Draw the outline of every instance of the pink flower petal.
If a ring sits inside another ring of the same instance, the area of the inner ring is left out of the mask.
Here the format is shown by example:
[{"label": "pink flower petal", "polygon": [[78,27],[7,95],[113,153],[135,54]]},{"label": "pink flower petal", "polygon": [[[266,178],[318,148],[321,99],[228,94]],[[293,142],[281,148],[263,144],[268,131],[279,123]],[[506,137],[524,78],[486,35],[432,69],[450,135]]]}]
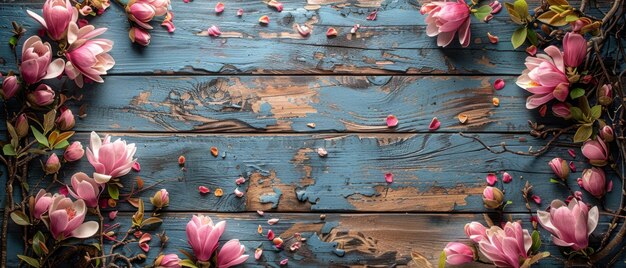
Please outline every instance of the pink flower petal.
[{"label": "pink flower petal", "polygon": [[299,34],[303,37],[305,37],[309,35],[311,31],[311,30],[308,26],[304,25],[296,24],[296,27]]},{"label": "pink flower petal", "polygon": [[69,188],[66,186],[62,186],[64,187],[59,188],[58,193],[66,197],[69,195]]},{"label": "pink flower petal", "polygon": [[546,106],[545,104],[541,106],[539,110],[539,113],[541,117],[545,117],[547,110],[547,104]]},{"label": "pink flower petal", "polygon": [[577,181],[577,185],[578,183],[579,187],[583,187],[583,182],[582,178],[578,178]]},{"label": "pink flower petal", "polygon": [[338,34],[337,30],[335,28],[331,27],[330,27],[327,29],[326,36],[330,38],[331,37],[336,37]]},{"label": "pink flower petal", "polygon": [[264,15],[260,17],[259,20],[260,23],[265,25],[269,24],[270,20],[268,16],[266,15]]},{"label": "pink flower petal", "polygon": [[504,88],[505,87],[505,83],[503,79],[496,79],[494,83],[494,89],[496,90],[500,90]]},{"label": "pink flower petal", "polygon": [[537,47],[533,45],[530,46],[526,48],[526,52],[531,56],[535,56],[537,52]]},{"label": "pink flower petal", "polygon": [[151,239],[151,235],[148,233],[143,233],[141,237],[138,242],[141,243],[146,243],[150,241]]},{"label": "pink flower petal", "polygon": [[607,185],[607,192],[611,192],[613,188],[613,181],[611,180],[610,179]]},{"label": "pink flower petal", "polygon": [[300,248],[302,243],[300,242],[296,242],[292,244],[291,244],[289,248],[291,249],[289,250],[293,252],[296,251]]},{"label": "pink flower petal", "polygon": [[111,220],[115,220],[116,217],[118,212],[117,210],[113,210],[115,211],[110,211],[108,215],[109,219]]},{"label": "pink flower petal", "polygon": [[372,20],[370,21],[376,20],[377,16],[377,12],[379,11],[376,10],[372,12],[365,18],[368,20]]},{"label": "pink flower petal", "polygon": [[268,240],[272,241],[275,237],[275,236],[274,232],[270,229],[269,231],[268,229],[268,233],[267,236]]},{"label": "pink flower petal", "polygon": [[140,162],[134,162],[132,166],[132,169],[137,172],[140,172],[141,168],[140,164],[138,163]]},{"label": "pink flower petal", "polygon": [[260,210],[258,210],[256,211],[259,216],[264,216],[264,211]]},{"label": "pink flower petal", "polygon": [[244,11],[241,7],[237,12],[237,16],[241,16],[240,17],[243,15]]},{"label": "pink flower petal", "polygon": [[317,150],[316,150],[319,156],[322,157],[326,157],[328,154],[327,150],[323,148],[317,148]]},{"label": "pink flower petal", "polygon": [[499,37],[495,35],[493,35],[489,32],[488,31],[487,35],[490,42],[490,43],[495,44],[497,44],[499,41]]},{"label": "pink flower petal", "polygon": [[509,173],[505,172],[504,172],[502,176],[502,179],[504,183],[510,183],[512,181],[512,177]]},{"label": "pink flower petal", "polygon": [[356,33],[359,29],[361,27],[360,24],[356,24],[351,28],[350,33],[352,34],[356,34]]},{"label": "pink flower petal", "polygon": [[541,203],[541,199],[540,197],[536,195],[532,195],[531,199],[537,204],[540,204]]},{"label": "pink flower petal", "polygon": [[267,4],[268,6],[273,7],[279,12],[281,12],[283,9],[283,5],[282,3],[275,0],[270,0]]},{"label": "pink flower petal", "polygon": [[255,254],[254,255],[256,260],[259,260],[261,258],[263,251],[263,249],[262,248],[258,248],[255,250]]},{"label": "pink flower petal", "polygon": [[576,154],[574,150],[572,149],[568,149],[568,152],[571,157],[574,158],[576,157]]},{"label": "pink flower petal", "polygon": [[438,117],[434,117],[430,123],[429,125],[429,129],[430,131],[434,131],[438,129],[440,126],[440,121],[436,118]]},{"label": "pink flower petal", "polygon": [[222,13],[224,10],[225,6],[222,2],[218,2],[215,7],[215,12],[218,13]]},{"label": "pink flower petal", "polygon": [[573,161],[570,161],[569,164],[569,166],[572,172],[576,172],[576,167]]},{"label": "pink flower petal", "polygon": [[282,260],[281,259],[280,264],[282,266],[284,266],[288,264],[288,259],[286,258]]},{"label": "pink flower petal", "polygon": [[240,191],[237,187],[234,191],[234,194],[238,197],[240,198],[244,196],[244,192]]},{"label": "pink flower petal", "polygon": [[206,194],[210,192],[210,189],[204,186],[200,186],[199,185],[198,190],[201,194]]},{"label": "pink flower petal", "polygon": [[269,225],[273,225],[279,222],[279,219],[277,218],[271,218],[273,219],[269,219],[267,222]]},{"label": "pink flower petal", "polygon": [[491,186],[495,185],[498,180],[496,174],[492,173],[488,173],[490,174],[487,174],[486,178],[487,184]]},{"label": "pink flower petal", "polygon": [[235,180],[237,181],[235,181],[237,185],[239,185],[245,183],[246,180],[244,179],[246,178],[240,177],[237,179]]},{"label": "pink flower petal", "polygon": [[393,173],[386,173],[385,175],[385,179],[386,183],[390,184],[393,183]]},{"label": "pink flower petal", "polygon": [[207,30],[209,36],[216,37],[217,37],[221,35],[221,31],[220,30],[217,26],[213,25]]},{"label": "pink flower petal", "polygon": [[147,243],[146,243],[140,243],[139,246],[143,251],[147,253],[148,251],[149,253],[150,247]]},{"label": "pink flower petal", "polygon": [[394,115],[388,115],[386,119],[386,121],[387,127],[392,128],[397,126],[398,124],[398,120],[396,116]]}]

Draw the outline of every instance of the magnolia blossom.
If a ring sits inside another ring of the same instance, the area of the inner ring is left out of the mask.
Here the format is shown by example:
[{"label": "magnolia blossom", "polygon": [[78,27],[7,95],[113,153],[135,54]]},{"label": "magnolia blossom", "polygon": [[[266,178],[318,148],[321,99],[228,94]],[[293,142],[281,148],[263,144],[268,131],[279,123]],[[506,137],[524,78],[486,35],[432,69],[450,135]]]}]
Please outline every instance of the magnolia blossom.
[{"label": "magnolia blossom", "polygon": [[465,225],[464,230],[467,236],[473,241],[477,243],[483,239],[483,238],[487,238],[486,233],[487,228],[480,223],[478,222],[472,222]]},{"label": "magnolia blossom", "polygon": [[31,209],[33,216],[37,219],[41,219],[42,215],[46,213],[52,203],[52,194],[48,193],[43,189],[40,189],[36,196],[34,200],[34,206],[32,210]]},{"label": "magnolia blossom", "polygon": [[478,242],[478,247],[481,253],[498,267],[520,267],[520,260],[528,259],[528,252],[532,245],[532,239],[527,229],[522,229],[520,223],[516,222],[507,222],[503,229],[497,226],[492,226],[485,231],[485,237]]},{"label": "magnolia blossom", "polygon": [[431,37],[437,36],[437,45],[444,47],[450,44],[458,30],[458,36],[460,43],[463,47],[467,47],[469,44],[471,36],[470,29],[470,10],[467,4],[463,0],[459,0],[456,2],[441,2],[437,1],[426,4],[421,7],[420,11],[421,15],[428,14],[425,20],[427,24],[427,35]]},{"label": "magnolia blossom", "polygon": [[71,145],[67,147],[65,151],[63,156],[66,161],[71,162],[79,160],[82,158],[85,152],[82,145],[79,141],[74,141]]},{"label": "magnolia blossom", "polygon": [[209,261],[218,246],[219,239],[224,231],[226,222],[222,221],[214,225],[210,217],[202,215],[194,215],[191,221],[189,221],[186,227],[186,232],[189,243],[198,261],[205,262]]},{"label": "magnolia blossom", "polygon": [[444,249],[446,256],[446,262],[451,265],[459,265],[471,262],[474,260],[474,252],[471,247],[465,244],[457,242],[449,242]]},{"label": "magnolia blossom", "polygon": [[226,268],[240,264],[244,262],[248,259],[249,255],[244,255],[245,251],[245,247],[240,244],[239,240],[234,239],[227,242],[220,250],[217,256],[217,267]]},{"label": "magnolia blossom", "polygon": [[94,174],[94,179],[99,183],[106,183],[112,178],[120,177],[129,173],[137,159],[132,159],[136,151],[135,143],[129,144],[120,139],[110,142],[111,138],[108,134],[102,139],[95,132],[91,132],[90,141],[90,145],[87,151],[87,157],[89,161],[96,170]]},{"label": "magnolia blossom", "polygon": [[69,0],[48,0],[44,3],[43,10],[43,18],[37,14],[29,10],[27,10],[28,15],[30,16],[42,25],[47,31],[50,37],[54,40],[59,40],[63,38],[70,22],[71,21],[76,19],[78,15],[78,11],[72,6],[72,2]]},{"label": "magnolia blossom", "polygon": [[48,79],[57,77],[62,74],[64,67],[64,63],[63,59],[58,58],[53,61],[52,58],[52,52],[51,45],[47,42],[42,42],[41,38],[35,35],[27,39],[23,45],[22,50],[22,61],[20,65],[20,73],[24,81],[28,84],[33,84],[38,82],[43,79]]},{"label": "magnolia blossom", "polygon": [[567,32],[563,40],[564,60],[565,66],[575,68],[582,64],[587,52],[587,43],[583,36],[577,33]]},{"label": "magnolia blossom", "polygon": [[65,54],[67,61],[65,68],[65,72],[70,79],[74,80],[79,87],[83,86],[85,77],[89,81],[93,81],[101,83],[103,82],[101,75],[107,74],[107,71],[113,67],[115,63],[114,59],[107,53],[112,49],[113,41],[107,39],[95,38],[105,32],[108,28],[100,28],[96,29],[91,25],[86,25],[79,28],[75,21],[69,23],[68,38],[69,47]]},{"label": "magnolia blossom", "polygon": [[149,45],[151,37],[148,31],[142,28],[138,27],[132,27],[129,31],[129,39],[134,43],[136,43],[140,45],[145,46]]},{"label": "magnolia blossom", "polygon": [[60,130],[65,131],[69,130],[73,128],[75,124],[75,119],[73,114],[71,110],[67,108],[63,110],[57,119],[56,122],[57,125]]},{"label": "magnolia blossom", "polygon": [[5,77],[2,83],[2,95],[5,99],[9,99],[13,97],[18,91],[20,87],[17,77],[14,75],[10,75]]},{"label": "magnolia blossom", "polygon": [[181,267],[180,263],[181,259],[175,254],[167,254],[165,255],[159,255],[155,261],[154,266],[156,268],[179,268]]},{"label": "magnolia blossom", "polygon": [[150,198],[151,203],[156,207],[160,209],[169,205],[169,194],[167,190],[166,189],[162,189],[158,191],[157,191],[154,196]]},{"label": "magnolia blossom", "polygon": [[588,245],[588,236],[594,231],[597,226],[599,217],[599,212],[597,206],[590,209],[586,204],[574,198],[567,205],[559,200],[554,200],[550,206],[549,211],[538,211],[537,213],[541,226],[551,233],[553,242],[558,246],[566,247],[570,247],[574,250],[578,250],[585,249]]},{"label": "magnolia blossom", "polygon": [[504,200],[504,194],[502,191],[495,187],[488,186],[484,189],[483,194],[483,199],[484,205],[486,208],[495,209],[501,206]]},{"label": "magnolia blossom", "polygon": [[591,194],[597,198],[601,198],[605,195],[607,190],[606,177],[605,172],[600,168],[592,167],[594,168],[583,170],[581,181],[582,187],[586,190]]},{"label": "magnolia blossom", "polygon": [[52,236],[57,240],[61,240],[72,237],[81,238],[86,238],[92,236],[98,231],[99,227],[98,223],[94,221],[84,222],[85,215],[87,211],[85,201],[81,199],[73,202],[68,198],[61,195],[55,195],[49,208],[49,226]]},{"label": "magnolia blossom", "polygon": [[90,178],[86,173],[81,172],[74,174],[71,178],[71,187],[68,192],[75,198],[84,200],[87,207],[95,208],[98,204],[98,200],[101,190],[102,186],[96,182],[93,178]]},{"label": "magnolia blossom", "polygon": [[54,174],[58,172],[61,166],[58,156],[54,153],[52,153],[49,157],[45,164],[44,169],[47,175],[48,174]]},{"label": "magnolia blossom", "polygon": [[611,142],[614,140],[615,136],[612,127],[605,125],[605,126],[601,128],[598,134],[605,142]]},{"label": "magnolia blossom", "polygon": [[567,162],[567,161],[557,157],[558,158],[554,158],[548,163],[552,170],[555,175],[559,178],[563,180],[567,179],[567,176],[568,178],[570,172],[570,168]]},{"label": "magnolia blossom", "polygon": [[34,91],[30,92],[27,96],[28,101],[33,105],[40,106],[45,106],[49,105],[53,103],[55,99],[55,94],[54,90],[47,85],[45,84],[40,84]]},{"label": "magnolia blossom", "polygon": [[606,165],[608,160],[609,154],[608,149],[604,141],[599,137],[594,140],[588,140],[583,143],[582,148],[582,152],[585,157],[589,159],[590,163],[595,166],[602,166]]}]

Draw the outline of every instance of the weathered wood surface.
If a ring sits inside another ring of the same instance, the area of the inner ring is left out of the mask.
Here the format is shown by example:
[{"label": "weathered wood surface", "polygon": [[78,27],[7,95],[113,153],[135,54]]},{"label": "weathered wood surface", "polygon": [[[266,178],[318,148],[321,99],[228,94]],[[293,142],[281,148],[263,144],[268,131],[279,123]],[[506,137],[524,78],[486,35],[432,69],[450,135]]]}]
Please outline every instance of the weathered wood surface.
[{"label": "weathered wood surface", "polygon": [[[207,214],[215,221],[227,220],[227,226],[220,243],[233,239],[238,239],[247,247],[247,253],[253,255],[256,247],[262,247],[264,251],[261,260],[257,261],[251,256],[246,263],[245,267],[279,267],[279,262],[285,258],[289,259],[289,267],[414,267],[423,268],[428,267],[424,262],[417,264],[411,260],[411,253],[415,252],[425,261],[436,267],[441,249],[450,241],[468,241],[462,226],[472,221],[482,221],[482,215],[474,214],[326,214],[326,220],[320,220],[320,214],[302,213],[268,213],[263,218],[254,213],[238,214]],[[179,253],[178,249],[190,250],[186,239],[185,228],[193,213],[173,213],[165,212],[162,228],[171,239],[165,248],[164,253]],[[269,229],[286,241],[287,246],[294,242],[293,235],[298,232],[307,240],[298,251],[276,250],[266,237],[258,234],[257,228],[261,224],[265,235]],[[121,226],[118,232],[122,233],[128,228],[130,215],[120,213],[115,221],[106,220],[105,224],[119,222]],[[153,236],[148,259],[142,266],[150,264],[158,253],[159,242],[158,237]],[[542,267],[558,267],[561,262],[553,257],[542,261]],[[123,249],[129,253],[142,253],[137,243],[131,243]],[[545,243],[541,250],[547,250],[558,256],[558,248],[550,243]],[[510,214],[513,219],[528,222],[529,214]],[[271,226],[266,222],[272,216],[280,219],[278,224]],[[606,217],[598,225],[598,230],[604,230],[608,225]],[[17,255],[21,247],[10,247],[9,255]],[[21,245],[20,237],[10,236],[12,244]],[[551,236],[541,230],[543,241],[548,242]],[[17,267],[16,259],[12,259],[8,267]],[[602,237],[600,232],[595,232],[592,241]],[[466,267],[491,267],[487,265],[473,264]],[[342,251],[346,252],[343,257],[338,257]],[[106,242],[107,248],[112,243]],[[532,229],[529,223],[526,228]]]},{"label": "weathered wood surface", "polygon": [[[201,211],[232,212],[266,210],[284,212],[334,211],[357,212],[483,212],[482,191],[486,184],[485,177],[489,173],[509,172],[514,178],[513,182],[503,185],[508,197],[515,205],[506,207],[509,212],[527,212],[520,191],[527,180],[535,186],[535,193],[545,200],[541,207],[531,203],[533,210],[547,205],[550,199],[567,197],[567,191],[564,187],[548,182],[553,175],[546,162],[557,156],[574,162],[578,171],[571,173],[569,183],[572,188],[579,189],[576,180],[587,165],[577,147],[578,157],[573,160],[566,151],[569,147],[566,142],[541,157],[523,157],[510,154],[495,155],[482,150],[481,145],[457,134],[328,134],[306,135],[166,134],[113,134],[139,146],[136,155],[142,167],[141,172],[128,175],[123,178],[129,187],[136,176],[140,176],[147,185],[160,184],[140,194],[147,200],[158,188],[168,189],[173,199],[170,209],[176,211]],[[493,146],[505,142],[511,150],[526,151],[529,147],[538,148],[545,142],[525,135],[503,134],[482,134],[481,138]],[[66,182],[74,172],[83,171],[90,175],[94,168],[84,159],[76,163],[67,164],[60,176]],[[197,189],[201,185],[209,187],[213,191],[217,188],[224,189],[224,196],[200,195]],[[233,192],[237,187],[235,181],[240,175],[248,180],[238,188],[246,193],[243,198],[236,197]],[[608,197],[608,208],[615,209],[620,197],[615,194]],[[388,187],[384,179],[386,172],[394,173],[394,183]],[[181,154],[186,158],[185,168],[181,169],[176,161]],[[316,148],[326,148],[328,156],[322,158],[316,153]],[[220,150],[219,157],[212,157],[209,151],[213,145]],[[88,135],[80,134],[75,139],[88,145]],[[42,176],[35,172],[31,176],[35,184]],[[131,206],[120,204],[119,209],[128,210]],[[528,142],[519,142],[520,137],[526,138]],[[615,180],[615,189],[619,189],[619,182]]]},{"label": "weathered wood surface", "polygon": [[[520,63],[526,55],[523,50],[513,51],[511,44],[506,41],[515,29],[505,12],[501,12],[488,24],[476,22],[472,29],[472,44],[469,48],[461,49],[456,40],[451,48],[443,50],[437,48],[435,38],[429,38],[425,33],[424,17],[419,12],[419,2],[412,0],[386,1],[292,1],[283,1],[285,9],[280,14],[260,1],[223,1],[227,8],[221,16],[213,13],[214,1],[194,1],[186,4],[181,1],[172,1],[177,30],[171,34],[154,22],[156,29],[152,31],[152,42],[148,48],[130,46],[127,35],[128,25],[120,7],[114,6],[102,16],[93,20],[95,25],[110,28],[102,37],[114,40],[117,45],[111,54],[117,63],[111,74],[137,74],[160,73],[168,74],[227,73],[239,74],[243,73],[284,74],[328,73],[341,74],[364,73],[370,74],[383,73],[464,74],[519,74],[525,67]],[[34,34],[40,26],[25,14],[26,9],[39,9],[41,4],[26,4],[6,3],[0,5],[0,25],[10,28],[10,21],[16,20],[29,29],[29,34]],[[5,63],[0,68],[2,73],[15,68],[14,61],[9,49],[3,49],[0,54]],[[308,24],[313,30],[309,38],[302,38],[295,29],[294,23]],[[206,37],[206,29],[212,25],[218,25],[224,34],[218,38]],[[486,34],[487,30],[502,37],[503,41],[496,45],[489,43]],[[341,33],[337,38],[328,39],[325,34],[327,28],[333,26]],[[268,15],[272,22],[267,26],[260,26],[257,20],[261,15]],[[375,9],[379,10],[376,21],[369,21],[364,18]],[[354,36],[349,33],[350,28],[357,23],[363,26]],[[11,33],[4,29],[0,34],[0,40],[7,40]],[[240,18],[234,15],[239,7],[244,8],[244,15]]]},{"label": "weathered wood surface", "polygon": [[[85,105],[87,116],[77,121],[76,131],[171,132],[409,132],[428,132],[428,125],[435,115],[443,123],[437,132],[495,132],[528,133],[528,120],[536,121],[539,117],[537,111],[526,111],[524,104],[528,93],[515,85],[516,77],[452,76],[419,77],[413,76],[242,76],[234,77],[130,76],[112,76],[106,78],[106,84],[92,84],[89,88],[66,93],[84,100],[68,102],[69,108],[79,115],[80,105]],[[400,122],[397,128],[387,128],[385,118],[391,114],[397,116]],[[504,78],[507,84],[504,89],[497,91],[493,89],[493,81],[497,78]],[[468,114],[469,120],[464,125],[456,118],[460,113]],[[491,103],[494,97],[499,98],[500,106],[496,107]],[[306,126],[310,123],[316,123],[315,129]],[[64,88],[59,82],[56,88]],[[543,121],[550,119],[549,114]]]}]

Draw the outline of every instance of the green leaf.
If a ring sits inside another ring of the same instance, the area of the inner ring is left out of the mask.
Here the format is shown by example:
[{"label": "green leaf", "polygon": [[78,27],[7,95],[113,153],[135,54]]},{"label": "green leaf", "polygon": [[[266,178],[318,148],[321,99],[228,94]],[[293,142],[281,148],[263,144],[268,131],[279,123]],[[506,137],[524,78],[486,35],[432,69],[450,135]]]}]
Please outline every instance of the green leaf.
[{"label": "green leaf", "polygon": [[520,16],[515,10],[515,8],[513,4],[509,3],[504,3],[507,10],[512,21],[517,24],[522,25],[524,24]]},{"label": "green leaf", "polygon": [[40,266],[40,264],[38,260],[28,256],[18,254],[17,257],[27,263],[32,267],[39,268]]},{"label": "green leaf", "polygon": [[482,21],[489,15],[491,14],[492,8],[488,5],[483,5],[477,9],[473,9],[473,15],[478,19]]},{"label": "green leaf", "polygon": [[55,119],[56,115],[56,111],[57,110],[53,109],[44,115],[44,124],[43,126],[44,130],[44,134],[46,134],[53,129],[54,129]]},{"label": "green leaf", "polygon": [[188,259],[184,259],[179,262],[179,263],[182,267],[197,268],[199,268],[193,263],[194,262]]},{"label": "green leaf", "polygon": [[3,154],[7,156],[12,156],[16,155],[16,154],[15,150],[12,144],[5,144],[3,147]]},{"label": "green leaf", "polygon": [[582,88],[574,88],[570,93],[570,97],[573,99],[579,98],[585,94],[585,90]]},{"label": "green leaf", "polygon": [[531,235],[532,241],[531,251],[534,252],[538,250],[542,244],[539,232],[536,230],[534,230]]},{"label": "green leaf", "polygon": [[153,230],[157,228],[162,224],[163,220],[159,218],[155,217],[151,217],[149,218],[144,220],[141,224],[141,229],[146,230]]},{"label": "green leaf", "polygon": [[592,134],[592,126],[590,125],[584,124],[579,127],[574,136],[574,142],[576,143],[583,142],[590,138]]},{"label": "green leaf", "polygon": [[578,20],[580,18],[576,15],[572,14],[568,15],[567,15],[565,19],[567,23],[571,22],[574,22]]},{"label": "green leaf", "polygon": [[591,118],[594,120],[596,120],[600,118],[602,111],[602,106],[600,105],[596,105],[591,108]]},{"label": "green leaf", "polygon": [[61,142],[56,144],[54,147],[54,149],[63,149],[70,145],[68,141],[66,140],[65,140]]},{"label": "green leaf", "polygon": [[446,259],[447,257],[445,251],[442,251],[439,258],[438,267],[440,268],[444,268],[446,263]]},{"label": "green leaf", "polygon": [[537,33],[532,29],[530,28],[526,28],[527,32],[527,38],[532,45],[537,45],[538,43]]},{"label": "green leaf", "polygon": [[107,184],[107,187],[108,193],[112,199],[118,200],[119,198],[119,189],[117,185],[113,184]]},{"label": "green leaf", "polygon": [[577,107],[571,107],[570,110],[573,120],[574,119],[578,121],[584,121],[583,113],[581,109]]},{"label": "green leaf", "polygon": [[519,15],[522,20],[527,22],[529,19],[530,15],[528,9],[528,5],[526,1],[524,0],[518,0],[513,3],[515,11],[519,14]]},{"label": "green leaf", "polygon": [[8,42],[10,46],[15,47],[17,44],[18,40],[16,36],[12,36],[12,38],[11,36]]},{"label": "green leaf", "polygon": [[525,27],[521,27],[517,29],[516,29],[514,33],[512,35],[511,40],[512,44],[515,49],[519,47],[523,44],[525,40],[527,35],[527,31]]},{"label": "green leaf", "polygon": [[46,147],[49,147],[49,144],[47,138],[33,126],[31,126],[31,130],[32,130],[34,136],[38,142]]},{"label": "green leaf", "polygon": [[552,183],[559,184],[562,183],[558,180],[554,178],[550,178],[550,180],[548,180]]},{"label": "green leaf", "polygon": [[6,123],[7,129],[10,135],[12,142],[11,140],[12,145],[14,143],[13,140],[15,140],[16,141],[14,145],[15,147],[15,145],[19,139],[19,136],[18,136],[16,131],[13,125],[8,121]]},{"label": "green leaf", "polygon": [[19,225],[26,226],[31,225],[29,217],[20,210],[15,210],[17,211],[13,211],[10,215],[11,219],[17,224]]},{"label": "green leaf", "polygon": [[45,248],[45,244],[46,240],[45,237],[41,231],[39,231],[34,235],[33,240],[33,249],[36,254],[40,257],[46,256],[47,252],[47,248]]}]

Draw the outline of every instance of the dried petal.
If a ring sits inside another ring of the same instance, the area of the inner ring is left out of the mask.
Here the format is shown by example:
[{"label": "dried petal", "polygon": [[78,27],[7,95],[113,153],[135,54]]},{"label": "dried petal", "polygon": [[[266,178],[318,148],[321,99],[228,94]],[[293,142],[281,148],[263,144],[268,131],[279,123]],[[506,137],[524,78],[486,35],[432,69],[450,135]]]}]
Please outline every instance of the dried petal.
[{"label": "dried petal", "polygon": [[210,189],[205,186],[200,186],[199,185],[198,190],[201,194],[206,194],[210,192]]},{"label": "dried petal", "polygon": [[495,97],[493,98],[492,99],[492,104],[497,107],[498,107],[500,103],[499,98]]},{"label": "dried petal", "polygon": [[537,52],[537,47],[533,45],[532,45],[526,48],[527,55],[528,53],[531,56],[535,56]]},{"label": "dried petal", "polygon": [[241,17],[243,15],[244,11],[241,7],[239,10],[238,8],[237,15],[237,16]]},{"label": "dried petal", "polygon": [[143,233],[140,239],[139,238],[139,243],[146,243],[151,240],[151,235],[148,233]]},{"label": "dried petal", "polygon": [[225,6],[222,2],[218,2],[215,7],[215,12],[218,13],[222,13],[224,10]]},{"label": "dried petal", "polygon": [[296,28],[299,34],[304,37],[308,36],[310,34],[311,30],[308,26],[304,25],[296,24]]},{"label": "dried petal", "polygon": [[286,258],[282,260],[281,259],[280,264],[282,266],[284,266],[288,264],[288,259]]},{"label": "dried petal", "polygon": [[547,104],[546,106],[545,104],[541,106],[539,110],[539,113],[541,117],[545,117],[547,110]]},{"label": "dried petal", "polygon": [[216,197],[220,197],[223,196],[223,190],[221,188],[217,188],[216,190],[215,188],[214,194]]},{"label": "dried petal", "polygon": [[261,258],[263,251],[263,249],[261,248],[257,248],[255,251],[255,252],[254,256],[256,260],[259,260]]},{"label": "dried petal", "polygon": [[[221,31],[220,30],[217,26],[213,25],[207,30],[209,36],[216,37],[220,36],[221,35]],[[216,147],[211,147],[214,148]]]},{"label": "dried petal", "polygon": [[272,240],[271,241],[275,238],[275,236],[274,232],[270,229],[271,230],[268,230],[267,236],[268,240]]},{"label": "dried petal", "polygon": [[359,29],[361,27],[360,24],[356,24],[351,28],[350,33],[352,34],[356,34],[356,33]]},{"label": "dried petal", "polygon": [[264,216],[264,211],[258,210],[256,211],[259,216]]},{"label": "dried petal", "polygon": [[136,238],[140,238],[143,234],[143,232],[139,230],[135,231],[133,234]]},{"label": "dried petal", "polygon": [[263,233],[263,229],[261,225],[258,225],[257,231],[260,235],[261,234]]},{"label": "dried petal", "polygon": [[494,85],[493,85],[495,90],[500,90],[504,88],[505,87],[505,83],[503,79],[497,79],[494,81]]},{"label": "dried petal", "polygon": [[576,167],[573,161],[570,161],[569,164],[569,166],[572,172],[576,172]]},{"label": "dried petal", "polygon": [[436,118],[438,117],[434,117],[430,123],[429,126],[429,131],[433,131],[437,130],[440,126],[440,121]]},{"label": "dried petal", "polygon": [[141,177],[137,177],[136,181],[137,185],[137,186],[139,189],[143,188],[144,184],[144,182],[142,178]]},{"label": "dried petal", "polygon": [[268,6],[273,7],[279,12],[281,12],[283,9],[283,4],[275,0],[270,0],[267,4]]},{"label": "dried petal", "polygon": [[273,225],[279,222],[279,219],[277,218],[271,218],[273,219],[269,219],[267,222],[269,225]]},{"label": "dried petal", "polygon": [[390,184],[393,183],[393,174],[391,173],[386,173],[385,175],[385,179],[386,183]]},{"label": "dried petal", "polygon": [[508,183],[512,181],[512,177],[508,172],[504,172],[502,176],[502,179],[504,183]]},{"label": "dried petal", "polygon": [[140,162],[135,161],[131,168],[135,171],[138,172],[140,172],[141,168],[140,164],[138,163]]},{"label": "dried petal", "polygon": [[269,24],[270,20],[268,16],[266,15],[264,15],[260,17],[258,21],[262,24],[266,25]]},{"label": "dried petal", "polygon": [[292,251],[293,252],[298,250],[301,246],[301,242],[296,242],[290,245],[290,251]]},{"label": "dried petal", "polygon": [[118,202],[114,199],[110,198],[108,200],[108,206],[111,207],[116,207],[117,203]]},{"label": "dried petal", "polygon": [[487,32],[487,34],[489,41],[493,44],[497,44],[499,40],[499,37],[491,34],[490,32]]},{"label": "dried petal", "polygon": [[210,148],[211,155],[215,157],[217,157],[219,155],[219,151],[218,148],[213,146],[213,147]]},{"label": "dried petal", "polygon": [[316,126],[316,124],[314,123],[307,123],[307,127],[314,129]]},{"label": "dried petal", "polygon": [[180,157],[179,155],[178,162],[179,166],[184,166],[186,161],[186,159],[182,154]]},{"label": "dried petal", "polygon": [[541,202],[541,198],[537,195],[532,195],[532,197],[531,197],[533,201],[537,204],[540,204]]},{"label": "dried petal", "polygon": [[468,121],[469,117],[467,114],[463,113],[462,113],[458,115],[458,120],[459,118],[460,123],[464,124]]},{"label": "dried petal", "polygon": [[278,237],[277,237],[272,240],[273,244],[277,247],[281,247],[283,243],[284,242],[282,238]]},{"label": "dried petal", "polygon": [[145,253],[149,252],[150,246],[146,243],[139,243],[139,247],[145,252],[147,252]]},{"label": "dried petal", "polygon": [[571,157],[574,158],[576,157],[576,154],[574,150],[572,149],[568,149],[568,152]]},{"label": "dried petal", "polygon": [[376,10],[372,12],[365,18],[368,20],[372,20],[370,21],[376,20],[377,16],[377,14],[378,10]]},{"label": "dried petal", "polygon": [[498,180],[496,174],[492,173],[488,173],[486,177],[486,180],[489,186],[491,186],[495,185]]},{"label": "dried petal", "polygon": [[115,211],[110,211],[108,215],[109,219],[111,220],[115,220],[116,217],[118,212],[117,210],[113,210]]},{"label": "dried petal", "polygon": [[330,27],[327,29],[326,36],[330,38],[331,37],[336,37],[338,34],[337,30],[335,28],[331,27]]},{"label": "dried petal", "polygon": [[238,197],[240,198],[244,196],[244,192],[240,191],[237,187],[234,191],[234,194]]},{"label": "dried petal", "polygon": [[235,180],[237,181],[235,181],[237,185],[239,185],[245,183],[246,180],[244,179],[246,178],[240,177],[237,179]]},{"label": "dried petal", "polygon": [[388,115],[386,119],[386,121],[387,127],[392,128],[397,126],[398,124],[398,120],[396,116],[394,115]]},{"label": "dried petal", "polygon": [[319,156],[322,157],[326,157],[328,153],[326,150],[326,149],[319,147],[321,148],[317,148],[317,150],[316,150]]}]

